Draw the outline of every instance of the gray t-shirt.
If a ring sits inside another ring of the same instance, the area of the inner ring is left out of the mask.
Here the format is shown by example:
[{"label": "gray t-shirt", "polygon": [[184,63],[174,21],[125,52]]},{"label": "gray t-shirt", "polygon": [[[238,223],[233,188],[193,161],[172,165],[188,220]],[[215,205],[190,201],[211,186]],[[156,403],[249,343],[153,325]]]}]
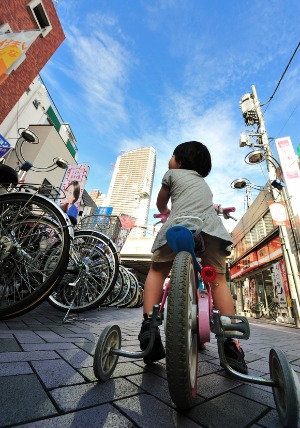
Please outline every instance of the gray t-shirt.
[{"label": "gray t-shirt", "polygon": [[[171,214],[166,223],[163,224],[152,246],[152,252],[167,243],[166,238],[166,231],[171,227],[179,224],[187,227],[191,229],[200,229],[207,234],[218,237],[224,241],[224,248],[231,245],[232,241],[221,220],[214,208],[212,199],[213,195],[208,185],[205,181],[196,171],[181,169],[171,169],[167,171],[162,180],[162,185],[168,187],[170,193],[171,205]],[[181,216],[188,216],[194,218],[177,218]]]}]

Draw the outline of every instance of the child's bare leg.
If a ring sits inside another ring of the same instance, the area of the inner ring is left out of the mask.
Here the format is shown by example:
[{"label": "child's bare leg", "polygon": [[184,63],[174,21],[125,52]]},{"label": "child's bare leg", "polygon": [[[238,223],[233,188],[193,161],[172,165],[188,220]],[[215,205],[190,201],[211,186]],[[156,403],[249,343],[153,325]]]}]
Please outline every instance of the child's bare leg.
[{"label": "child's bare leg", "polygon": [[143,302],[144,309],[144,313],[148,313],[153,310],[153,306],[160,303],[162,296],[163,290],[163,286],[164,282],[168,275],[171,269],[173,261],[169,262],[164,262],[160,263],[152,262],[151,266],[146,279],[144,287],[144,304]]},{"label": "child's bare leg", "polygon": [[212,295],[214,307],[219,311],[221,315],[235,315],[234,304],[232,296],[226,282],[225,274],[217,274],[216,280],[210,283],[212,291]]}]

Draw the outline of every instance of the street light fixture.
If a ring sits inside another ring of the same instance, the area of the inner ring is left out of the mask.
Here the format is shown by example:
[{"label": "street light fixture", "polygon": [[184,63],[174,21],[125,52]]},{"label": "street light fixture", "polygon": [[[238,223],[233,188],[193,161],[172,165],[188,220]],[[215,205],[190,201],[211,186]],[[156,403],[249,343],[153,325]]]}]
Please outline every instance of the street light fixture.
[{"label": "street light fixture", "polygon": [[240,178],[233,181],[232,180],[231,186],[233,189],[237,189],[239,190],[244,189],[246,190],[246,194],[247,208],[251,207],[252,201],[251,189],[259,190],[263,190],[264,188],[265,187],[261,186],[251,183],[247,178]]}]

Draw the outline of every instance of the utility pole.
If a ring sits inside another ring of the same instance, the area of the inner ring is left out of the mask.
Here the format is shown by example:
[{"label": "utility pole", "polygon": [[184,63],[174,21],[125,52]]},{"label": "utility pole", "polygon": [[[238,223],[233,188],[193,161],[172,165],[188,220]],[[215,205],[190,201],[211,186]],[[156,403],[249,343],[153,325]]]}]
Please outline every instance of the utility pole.
[{"label": "utility pole", "polygon": [[[291,248],[290,242],[286,226],[279,226],[279,233],[281,240],[281,245],[286,268],[289,286],[290,288],[294,312],[294,316],[297,327],[300,327],[300,287],[299,272],[297,266],[297,262]],[[250,119],[248,116],[248,124],[253,125],[254,123],[258,123],[259,129],[259,145],[261,145],[264,151],[264,155],[266,159],[267,166],[270,182],[276,181],[277,175],[275,166],[272,160],[273,158],[265,126],[260,104],[257,95],[256,90],[254,85],[251,86],[252,93],[251,97],[254,104],[254,110],[250,111]],[[272,188],[272,193],[275,201],[282,201],[282,196],[279,190],[273,187]],[[284,201],[286,205],[286,201]]]}]

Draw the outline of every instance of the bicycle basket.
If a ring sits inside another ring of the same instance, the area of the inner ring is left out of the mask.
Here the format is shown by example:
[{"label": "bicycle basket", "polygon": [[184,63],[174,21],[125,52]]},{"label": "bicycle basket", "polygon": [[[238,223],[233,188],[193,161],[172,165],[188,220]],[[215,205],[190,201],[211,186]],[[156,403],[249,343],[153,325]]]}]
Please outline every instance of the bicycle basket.
[{"label": "bicycle basket", "polygon": [[118,236],[121,228],[121,223],[118,216],[107,215],[101,214],[103,215],[95,215],[87,216],[83,217],[78,225],[78,229],[93,229],[103,233],[110,237],[113,242],[116,242]]}]

